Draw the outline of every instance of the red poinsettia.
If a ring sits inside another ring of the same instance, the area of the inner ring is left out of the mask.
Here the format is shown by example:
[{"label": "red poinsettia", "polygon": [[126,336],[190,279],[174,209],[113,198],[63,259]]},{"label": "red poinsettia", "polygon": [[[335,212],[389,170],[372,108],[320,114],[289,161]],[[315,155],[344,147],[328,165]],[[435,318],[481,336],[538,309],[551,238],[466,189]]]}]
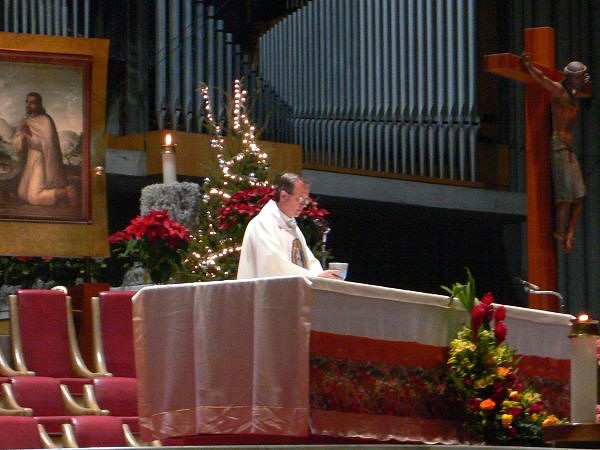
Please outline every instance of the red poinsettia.
[{"label": "red poinsettia", "polygon": [[190,234],[186,227],[170,217],[167,210],[151,211],[148,215],[135,217],[124,230],[116,232],[109,237],[109,242],[118,248],[125,246],[124,251],[118,256],[128,256],[141,262],[149,272],[153,281],[159,283],[167,281],[176,271],[180,263],[180,251],[186,248],[190,240]]},{"label": "red poinsettia", "polygon": [[[222,206],[218,211],[219,227],[223,230],[228,229],[235,225],[238,225],[243,229],[250,219],[259,213],[263,206],[270,200],[274,198],[275,190],[273,186],[251,188],[238,191],[228,199],[224,201]],[[298,222],[307,221],[314,222],[320,228],[326,228],[327,224],[326,217],[330,212],[325,209],[319,208],[317,203],[313,198],[309,198],[308,202],[298,218]]]},{"label": "red poinsettia", "polygon": [[274,199],[275,190],[273,186],[251,188],[238,191],[228,199],[224,201],[222,206],[218,211],[219,227],[223,230],[227,229],[239,223],[243,225],[251,218],[255,216],[269,200]]}]

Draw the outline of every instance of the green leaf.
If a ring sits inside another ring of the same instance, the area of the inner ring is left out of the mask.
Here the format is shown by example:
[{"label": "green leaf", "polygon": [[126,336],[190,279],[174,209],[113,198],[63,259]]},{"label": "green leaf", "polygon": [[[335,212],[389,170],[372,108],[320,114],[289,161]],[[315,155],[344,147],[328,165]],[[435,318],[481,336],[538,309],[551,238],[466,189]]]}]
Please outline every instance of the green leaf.
[{"label": "green leaf", "polygon": [[470,314],[477,300],[475,294],[475,281],[469,269],[465,268],[467,275],[467,280],[466,284],[454,283],[451,288],[444,286],[440,287],[449,294],[449,306],[452,306],[454,300],[458,299],[461,303],[466,311]]}]

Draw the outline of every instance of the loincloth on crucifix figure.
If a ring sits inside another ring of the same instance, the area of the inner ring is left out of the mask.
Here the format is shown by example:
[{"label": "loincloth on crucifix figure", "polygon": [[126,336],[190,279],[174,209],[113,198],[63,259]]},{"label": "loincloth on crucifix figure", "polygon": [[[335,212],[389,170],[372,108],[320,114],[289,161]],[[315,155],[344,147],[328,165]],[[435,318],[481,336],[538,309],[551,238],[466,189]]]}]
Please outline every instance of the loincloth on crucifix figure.
[{"label": "loincloth on crucifix figure", "polygon": [[565,76],[560,82],[552,80],[533,64],[529,53],[523,52],[522,57],[523,65],[537,83],[550,93],[551,97],[552,130],[550,157],[556,208],[556,224],[554,235],[563,250],[569,253],[572,249],[575,232],[581,211],[585,194],[585,185],[578,160],[573,148],[573,129],[579,113],[579,104],[576,95],[590,80],[588,69],[583,63],[576,61],[571,62],[562,70]]},{"label": "loincloth on crucifix figure", "polygon": [[558,136],[553,134],[551,144],[551,165],[554,193],[557,211],[557,226],[554,235],[565,251],[571,251],[576,227],[585,194],[585,185],[577,157],[572,148],[571,144],[565,142]]}]

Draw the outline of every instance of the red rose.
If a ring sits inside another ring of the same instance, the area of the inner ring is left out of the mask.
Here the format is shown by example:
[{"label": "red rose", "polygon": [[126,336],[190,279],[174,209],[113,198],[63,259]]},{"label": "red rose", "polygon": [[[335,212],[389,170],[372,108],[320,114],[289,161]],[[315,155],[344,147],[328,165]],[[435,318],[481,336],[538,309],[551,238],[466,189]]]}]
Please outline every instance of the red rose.
[{"label": "red rose", "polygon": [[532,414],[537,414],[541,412],[542,410],[542,404],[539,402],[535,402],[537,403],[532,403],[529,407],[529,413]]},{"label": "red rose", "polygon": [[501,380],[495,380],[493,384],[495,392],[498,393],[502,392],[504,389],[504,382]]},{"label": "red rose", "polygon": [[482,400],[481,398],[470,398],[467,403],[469,408],[474,410],[478,409],[480,404]]},{"label": "red rose", "polygon": [[509,413],[515,417],[519,416],[522,412],[522,410],[521,408],[513,407],[511,408],[509,408]]}]

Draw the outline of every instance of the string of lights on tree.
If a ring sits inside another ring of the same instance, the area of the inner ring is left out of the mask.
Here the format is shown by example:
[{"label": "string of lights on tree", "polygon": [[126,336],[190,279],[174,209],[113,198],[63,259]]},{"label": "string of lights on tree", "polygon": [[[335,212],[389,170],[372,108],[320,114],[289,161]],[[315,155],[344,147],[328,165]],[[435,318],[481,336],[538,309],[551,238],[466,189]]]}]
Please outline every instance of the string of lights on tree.
[{"label": "string of lights on tree", "polygon": [[193,233],[188,252],[182,266],[183,276],[190,281],[208,281],[234,278],[236,273],[244,230],[242,226],[223,229],[219,226],[218,213],[219,209],[234,193],[249,189],[259,189],[271,186],[268,176],[268,155],[260,149],[256,142],[255,126],[250,122],[247,104],[247,91],[243,89],[241,80],[234,80],[234,95],[230,102],[231,116],[228,129],[218,123],[213,115],[208,86],[202,87],[206,123],[212,133],[211,146],[215,153],[217,169],[204,179],[203,192],[198,219],[198,229]]}]

